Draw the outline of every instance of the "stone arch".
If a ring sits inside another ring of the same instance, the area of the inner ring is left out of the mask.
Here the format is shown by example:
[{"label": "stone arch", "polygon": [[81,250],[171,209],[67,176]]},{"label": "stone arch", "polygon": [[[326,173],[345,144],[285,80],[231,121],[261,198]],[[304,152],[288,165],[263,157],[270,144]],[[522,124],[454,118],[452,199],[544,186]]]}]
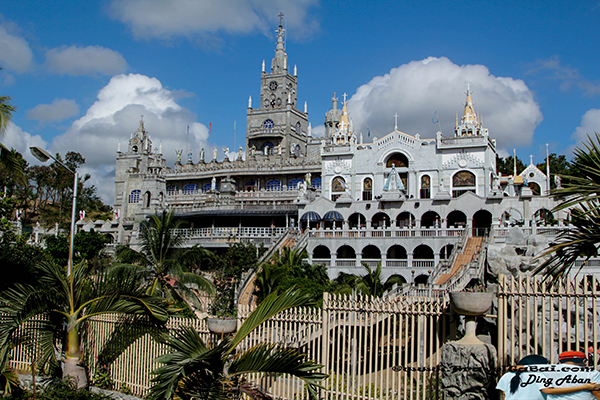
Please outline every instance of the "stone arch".
[{"label": "stone arch", "polygon": [[413,214],[407,211],[404,211],[397,216],[396,221],[396,226],[400,228],[414,228],[416,224],[416,220]]},{"label": "stone arch", "polygon": [[466,170],[462,170],[455,173],[452,178],[452,197],[456,198],[469,191],[475,193],[476,191],[476,177],[474,173],[470,171]]},{"label": "stone arch", "polygon": [[447,215],[446,220],[446,227],[448,228],[457,227],[466,227],[467,223],[467,217],[463,212],[458,210],[454,210]]},{"label": "stone arch", "polygon": [[431,196],[431,179],[429,175],[422,175],[420,179],[420,190],[419,194],[421,199],[429,199]]},{"label": "stone arch", "polygon": [[148,208],[150,207],[151,197],[151,193],[150,191],[146,191],[143,196],[143,207]]},{"label": "stone arch", "polygon": [[549,210],[545,208],[539,208],[534,214],[534,219],[537,225],[551,225],[555,223],[556,221],[552,212]]},{"label": "stone arch", "polygon": [[430,246],[423,244],[421,244],[414,249],[413,253],[413,257],[416,259],[434,259],[434,252]]},{"label": "stone arch", "polygon": [[428,283],[429,275],[423,274],[419,274],[421,275],[416,276],[413,281],[414,284],[426,284]]},{"label": "stone arch", "polygon": [[505,225],[511,225],[509,226],[519,225],[519,226],[523,224],[524,220],[521,212],[513,208],[510,208],[503,212],[503,213],[501,217],[501,222]]},{"label": "stone arch", "polygon": [[454,248],[454,244],[447,244],[441,248],[440,253],[440,259],[449,259],[451,255]]},{"label": "stone arch", "polygon": [[394,245],[387,249],[387,259],[407,259],[407,252],[405,248],[403,246],[399,245]]},{"label": "stone arch", "polygon": [[408,168],[409,166],[409,160],[407,156],[403,153],[398,152],[394,152],[387,157],[385,161],[386,168],[391,168],[393,164],[397,168]]},{"label": "stone arch", "polygon": [[366,245],[362,250],[362,258],[365,259],[381,259],[381,252],[379,248],[374,245]]},{"label": "stone arch", "polygon": [[372,190],[373,182],[372,178],[368,177],[363,180],[362,189],[362,200],[364,201],[368,201],[372,200]]},{"label": "stone arch", "polygon": [[323,245],[317,245],[313,250],[313,256],[312,254],[313,259],[327,259],[331,258],[331,254],[330,250],[327,246]]},{"label": "stone arch", "polygon": [[331,199],[332,201],[336,201],[345,191],[346,187],[346,183],[345,179],[341,176],[337,176],[332,179],[331,184]]},{"label": "stone arch", "polygon": [[421,216],[421,228],[433,228],[440,227],[441,225],[441,219],[438,213],[434,211],[428,211]]},{"label": "stone arch", "polygon": [[389,215],[383,212],[377,212],[371,219],[371,224],[373,228],[380,227],[390,227],[390,219]]},{"label": "stone arch", "polygon": [[128,198],[128,202],[131,203],[139,203],[141,194],[141,190],[137,189],[130,192],[130,194]]},{"label": "stone arch", "polygon": [[357,212],[352,214],[351,214],[348,219],[348,225],[350,229],[361,228],[365,228],[366,226],[366,217],[362,214]]},{"label": "stone arch", "polygon": [[355,259],[356,255],[355,251],[352,247],[347,245],[340,246],[337,250],[336,254],[338,259]]},{"label": "stone arch", "polygon": [[535,182],[528,182],[528,185],[527,185],[531,190],[533,194],[534,195],[538,196],[541,195],[541,188],[539,184]]},{"label": "stone arch", "polygon": [[483,236],[487,234],[492,225],[493,216],[488,210],[482,209],[473,214],[473,227],[474,233],[473,231],[474,236]]}]

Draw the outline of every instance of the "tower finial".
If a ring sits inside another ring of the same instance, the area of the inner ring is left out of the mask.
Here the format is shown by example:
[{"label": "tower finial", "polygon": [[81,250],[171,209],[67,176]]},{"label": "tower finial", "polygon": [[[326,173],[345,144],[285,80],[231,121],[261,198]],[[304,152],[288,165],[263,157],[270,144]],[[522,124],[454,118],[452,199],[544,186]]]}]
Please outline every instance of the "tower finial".
[{"label": "tower finial", "polygon": [[284,14],[283,12],[279,12],[281,13],[277,16],[280,18],[280,22],[279,26],[282,27],[283,25],[282,26],[282,21]]}]

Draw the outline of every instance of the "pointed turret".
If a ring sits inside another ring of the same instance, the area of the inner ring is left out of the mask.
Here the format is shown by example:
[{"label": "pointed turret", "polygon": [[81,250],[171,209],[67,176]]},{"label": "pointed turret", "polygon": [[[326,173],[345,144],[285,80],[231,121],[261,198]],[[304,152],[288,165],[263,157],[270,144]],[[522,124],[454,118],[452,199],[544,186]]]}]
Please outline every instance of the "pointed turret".
[{"label": "pointed turret", "polygon": [[279,74],[284,73],[287,69],[287,55],[285,51],[285,42],[284,38],[285,30],[283,27],[282,22],[283,13],[280,13],[280,24],[277,30],[277,41],[276,45],[275,56],[272,61],[271,70],[271,74]]},{"label": "pointed turret", "polygon": [[478,113],[475,112],[474,108],[474,104],[471,96],[472,92],[470,89],[470,83],[467,84],[466,100],[464,107],[463,115],[458,122],[458,114],[455,129],[455,136],[463,137],[466,136],[487,136],[488,133],[487,129],[483,128]]}]

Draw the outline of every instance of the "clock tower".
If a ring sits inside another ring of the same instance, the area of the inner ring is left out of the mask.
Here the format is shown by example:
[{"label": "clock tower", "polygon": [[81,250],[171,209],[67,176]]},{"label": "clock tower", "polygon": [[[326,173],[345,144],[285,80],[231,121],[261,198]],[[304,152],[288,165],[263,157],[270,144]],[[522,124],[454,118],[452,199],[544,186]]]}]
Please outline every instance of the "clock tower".
[{"label": "clock tower", "polygon": [[284,158],[290,157],[294,158],[306,156],[306,149],[308,122],[306,108],[303,113],[297,109],[297,78],[295,66],[293,75],[288,72],[288,61],[285,49],[285,30],[282,23],[283,14],[279,14],[280,24],[277,33],[277,39],[275,55],[271,62],[271,72],[266,74],[264,60],[261,76],[261,91],[259,108],[252,108],[250,103],[247,112],[247,150],[249,156],[265,156],[281,154]]}]

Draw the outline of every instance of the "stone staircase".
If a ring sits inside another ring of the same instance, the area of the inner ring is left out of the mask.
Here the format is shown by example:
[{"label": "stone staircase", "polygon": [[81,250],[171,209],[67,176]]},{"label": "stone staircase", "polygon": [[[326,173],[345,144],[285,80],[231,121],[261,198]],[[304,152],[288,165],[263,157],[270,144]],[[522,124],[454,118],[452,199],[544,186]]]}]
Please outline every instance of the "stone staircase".
[{"label": "stone staircase", "polygon": [[470,263],[477,260],[482,248],[484,237],[468,237],[465,245],[461,253],[457,254],[450,270],[446,273],[442,273],[434,284],[437,285],[442,285],[447,283],[455,277]]}]

